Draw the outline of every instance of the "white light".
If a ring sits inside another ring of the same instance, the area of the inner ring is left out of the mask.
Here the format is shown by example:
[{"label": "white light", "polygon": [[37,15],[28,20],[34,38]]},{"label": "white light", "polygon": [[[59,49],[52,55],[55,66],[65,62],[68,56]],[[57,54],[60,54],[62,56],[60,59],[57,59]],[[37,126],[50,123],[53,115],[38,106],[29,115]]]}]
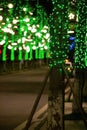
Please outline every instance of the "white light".
[{"label": "white light", "polygon": [[0,43],[0,45],[3,45],[5,42],[5,40],[2,40]]},{"label": "white light", "polygon": [[42,35],[41,33],[37,32],[35,35],[39,37],[43,36]]},{"label": "white light", "polygon": [[25,40],[31,42],[33,40],[31,39],[27,39]]},{"label": "white light", "polygon": [[46,46],[44,46],[44,49],[47,50],[49,48]]},{"label": "white light", "polygon": [[30,52],[30,47],[28,46],[26,46],[26,51],[29,52]]},{"label": "white light", "polygon": [[4,21],[2,24],[3,25],[5,25]]},{"label": "white light", "polygon": [[21,43],[21,39],[17,39],[19,40],[16,42]]},{"label": "white light", "polygon": [[6,27],[2,29],[4,32],[8,32],[8,27],[7,29]]},{"label": "white light", "polygon": [[28,13],[31,15],[33,15],[33,13],[31,12]]},{"label": "white light", "polygon": [[9,3],[8,5],[8,9],[9,7],[10,9],[13,8],[13,4],[11,3]]},{"label": "white light", "polygon": [[23,8],[23,11],[27,11],[27,8]]},{"label": "white light", "polygon": [[7,48],[9,49],[12,49],[12,46],[10,45],[9,44]]},{"label": "white light", "polygon": [[26,18],[22,21],[29,22],[31,20],[28,18]]},{"label": "white light", "polygon": [[44,26],[45,29],[48,29],[48,26]]},{"label": "white light", "polygon": [[16,16],[16,19],[19,19],[19,16]]},{"label": "white light", "polygon": [[45,37],[47,40],[50,36],[50,34],[48,32]]},{"label": "white light", "polygon": [[42,40],[43,44],[45,41],[43,38]]},{"label": "white light", "polygon": [[15,26],[13,27],[16,29],[19,27]]},{"label": "white light", "polygon": [[0,14],[0,21],[4,20],[3,19],[3,18]]},{"label": "white light", "polygon": [[14,19],[13,22],[13,24],[15,24],[19,21],[15,19]]},{"label": "white light", "polygon": [[39,47],[43,47],[45,45],[40,43],[39,42]]},{"label": "white light", "polygon": [[35,50],[36,50],[36,46],[33,46],[32,49]]},{"label": "white light", "polygon": [[47,30],[45,29],[44,28],[41,32],[47,33]]},{"label": "white light", "polygon": [[26,49],[26,47],[24,43],[22,46],[25,51]]},{"label": "white light", "polygon": [[22,37],[22,42],[25,43],[26,42],[26,38],[24,37]]},{"label": "white light", "polygon": [[9,18],[6,18],[6,21],[9,22]]},{"label": "white light", "polygon": [[14,35],[15,33],[13,30],[5,27],[5,28],[2,29],[3,31]]},{"label": "white light", "polygon": [[39,27],[41,25],[38,24],[35,26]]},{"label": "white light", "polygon": [[68,31],[68,34],[73,33],[75,32],[73,31]]},{"label": "white light", "polygon": [[76,21],[78,22],[78,14],[76,17]]},{"label": "white light", "polygon": [[8,24],[8,27],[11,28],[12,26],[12,24]]},{"label": "white light", "polygon": [[36,20],[36,18],[33,18],[33,20]]},{"label": "white light", "polygon": [[27,31],[25,31],[24,34],[25,37],[27,35]]},{"label": "white light", "polygon": [[14,47],[15,52],[17,49],[17,47]]},{"label": "white light", "polygon": [[4,8],[0,8],[0,11],[4,10],[2,9]]},{"label": "white light", "polygon": [[16,46],[18,44],[16,43],[12,43],[13,46]]},{"label": "white light", "polygon": [[19,47],[19,50],[22,50],[22,47]]},{"label": "white light", "polygon": [[7,37],[5,36],[3,38],[5,41]]},{"label": "white light", "polygon": [[34,26],[33,24],[32,28],[36,28],[35,24]]},{"label": "white light", "polygon": [[37,31],[34,27],[31,31],[33,33]]},{"label": "white light", "polygon": [[32,30],[32,29],[29,25],[28,30]]},{"label": "white light", "polygon": [[75,16],[72,12],[71,14],[70,12],[69,17],[70,20],[75,18]]}]

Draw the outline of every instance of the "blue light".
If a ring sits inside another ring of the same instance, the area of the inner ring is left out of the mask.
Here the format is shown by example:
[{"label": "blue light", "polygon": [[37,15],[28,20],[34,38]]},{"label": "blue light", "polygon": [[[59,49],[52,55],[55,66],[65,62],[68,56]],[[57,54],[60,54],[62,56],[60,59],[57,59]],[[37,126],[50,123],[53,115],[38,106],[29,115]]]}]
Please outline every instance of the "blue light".
[{"label": "blue light", "polygon": [[69,40],[76,40],[76,37],[72,36],[71,37],[70,35]]},{"label": "blue light", "polygon": [[73,50],[75,47],[75,42],[72,42],[69,47],[69,50]]}]

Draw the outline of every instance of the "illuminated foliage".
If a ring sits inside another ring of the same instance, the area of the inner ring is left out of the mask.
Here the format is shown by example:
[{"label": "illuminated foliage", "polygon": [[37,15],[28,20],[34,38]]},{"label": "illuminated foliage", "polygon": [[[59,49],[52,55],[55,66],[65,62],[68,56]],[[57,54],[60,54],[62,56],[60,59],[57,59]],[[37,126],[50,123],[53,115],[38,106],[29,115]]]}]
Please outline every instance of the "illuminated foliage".
[{"label": "illuminated foliage", "polygon": [[77,6],[78,10],[77,9],[78,22],[76,30],[76,40],[77,38],[76,42],[75,55],[75,64],[76,68],[85,68],[87,65],[87,8],[86,1],[84,0],[80,0],[77,2]]},{"label": "illuminated foliage", "polygon": [[68,0],[67,2],[64,0],[59,0],[61,1],[55,0],[52,1],[53,5],[53,10],[51,15],[50,16],[50,34],[51,36],[50,40],[51,38],[50,45],[51,55],[51,59],[50,66],[57,66],[62,64],[67,57],[68,47],[69,46],[68,43]]},{"label": "illuminated foliage", "polygon": [[33,51],[35,51],[35,58],[44,58],[44,53],[46,52],[47,56],[48,54],[47,58],[49,57],[48,53],[49,47],[49,38],[50,38],[48,21],[46,12],[45,11],[43,7],[42,9],[42,6],[37,5],[37,10],[36,15],[34,10],[27,2],[27,1],[23,4],[21,0],[17,2],[14,0],[11,3],[4,1],[1,3],[0,4],[0,45],[3,46],[2,56],[2,60],[5,61],[7,60],[6,56],[7,52],[7,50],[10,50],[10,60],[14,61],[15,59],[15,53],[18,53],[18,60],[22,60],[22,59],[26,60],[33,59]]}]

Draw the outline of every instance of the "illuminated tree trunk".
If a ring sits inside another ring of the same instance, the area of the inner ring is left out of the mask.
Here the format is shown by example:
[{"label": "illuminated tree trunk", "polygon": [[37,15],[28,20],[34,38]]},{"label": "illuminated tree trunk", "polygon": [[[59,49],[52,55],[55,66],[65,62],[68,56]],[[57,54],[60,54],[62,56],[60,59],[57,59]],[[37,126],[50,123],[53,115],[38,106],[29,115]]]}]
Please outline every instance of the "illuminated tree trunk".
[{"label": "illuminated tree trunk", "polygon": [[[78,0],[77,5],[77,7],[78,11],[77,9],[78,20],[78,24],[76,30],[76,40],[77,38],[76,42],[75,57],[75,65],[76,73],[74,88],[74,92],[78,100],[77,99],[79,106],[83,107],[82,106],[83,90],[83,89],[87,79],[87,58],[86,60],[87,54],[87,43],[86,39],[87,35],[87,16],[86,18],[87,10],[86,2],[85,0],[81,1],[83,0]],[[78,111],[79,113],[79,109],[76,103],[75,98],[73,98],[73,112],[77,113]]]},{"label": "illuminated tree trunk", "polygon": [[64,108],[63,103],[64,105],[63,89],[64,91],[64,75],[62,65],[67,57],[67,53],[68,47],[67,41],[68,37],[67,38],[68,18],[68,11],[67,0],[62,0],[58,1],[56,0],[52,0],[53,7],[52,14],[50,16],[50,33],[51,37],[50,46],[51,53],[50,66],[52,70],[52,72],[50,76],[49,96],[48,97],[48,121],[47,126],[48,130],[64,130],[64,119],[63,121]]},{"label": "illuminated tree trunk", "polygon": [[2,54],[3,66],[3,70],[6,71],[7,70],[6,63],[7,58],[6,57],[6,46],[4,45]]},{"label": "illuminated tree trunk", "polygon": [[11,50],[11,54],[10,58],[12,63],[12,70],[14,70],[14,65],[15,53],[14,46]]}]

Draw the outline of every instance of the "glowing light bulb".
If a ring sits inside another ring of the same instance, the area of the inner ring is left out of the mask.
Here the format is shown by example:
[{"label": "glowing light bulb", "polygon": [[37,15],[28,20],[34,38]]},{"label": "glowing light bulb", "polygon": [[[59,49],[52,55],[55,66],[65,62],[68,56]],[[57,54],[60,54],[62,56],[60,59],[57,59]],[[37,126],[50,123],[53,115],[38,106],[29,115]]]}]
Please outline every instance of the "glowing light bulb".
[{"label": "glowing light bulb", "polygon": [[3,19],[3,18],[0,14],[0,21],[4,20]]},{"label": "glowing light bulb", "polygon": [[11,3],[9,3],[8,5],[8,9],[9,7],[10,9],[13,8],[13,4]]}]

